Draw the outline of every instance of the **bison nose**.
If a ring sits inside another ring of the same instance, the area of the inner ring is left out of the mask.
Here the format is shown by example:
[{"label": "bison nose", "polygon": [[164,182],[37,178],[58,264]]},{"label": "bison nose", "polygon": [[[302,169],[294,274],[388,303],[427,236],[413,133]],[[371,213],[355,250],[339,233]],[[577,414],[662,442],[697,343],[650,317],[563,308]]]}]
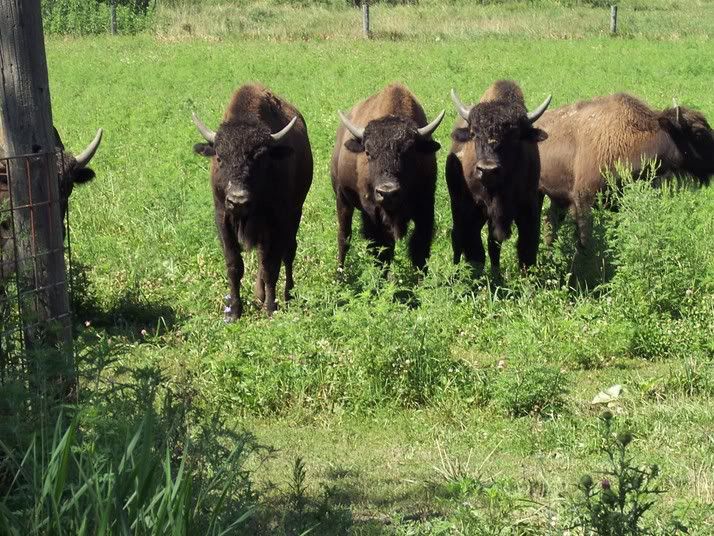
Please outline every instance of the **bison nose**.
[{"label": "bison nose", "polygon": [[391,182],[389,183],[385,183],[380,185],[375,188],[375,196],[377,201],[381,202],[388,199],[392,199],[396,197],[400,191],[400,188],[398,184]]},{"label": "bison nose", "polygon": [[238,208],[245,207],[249,203],[250,199],[248,192],[244,191],[238,191],[226,194],[226,206],[233,208]]},{"label": "bison nose", "polygon": [[500,167],[499,163],[491,160],[487,160],[485,161],[481,161],[477,162],[476,166],[478,170],[484,174],[488,174],[497,171]]}]

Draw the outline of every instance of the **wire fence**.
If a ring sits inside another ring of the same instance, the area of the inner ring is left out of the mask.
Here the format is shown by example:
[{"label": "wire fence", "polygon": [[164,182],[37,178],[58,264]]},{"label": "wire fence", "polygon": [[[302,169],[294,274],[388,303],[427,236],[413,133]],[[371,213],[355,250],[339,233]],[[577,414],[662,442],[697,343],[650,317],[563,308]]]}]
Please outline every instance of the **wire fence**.
[{"label": "wire fence", "polygon": [[[71,248],[67,204],[68,198],[57,170],[64,169],[62,151],[15,156],[0,159],[0,386],[14,382],[28,384],[34,371],[38,370],[37,351],[50,358],[52,368],[68,363],[64,358],[56,359],[47,349],[59,350],[66,355],[66,344],[71,342],[71,312],[68,299],[71,279]],[[62,215],[58,229],[56,211]],[[58,181],[57,188],[52,188],[51,180]]]}]

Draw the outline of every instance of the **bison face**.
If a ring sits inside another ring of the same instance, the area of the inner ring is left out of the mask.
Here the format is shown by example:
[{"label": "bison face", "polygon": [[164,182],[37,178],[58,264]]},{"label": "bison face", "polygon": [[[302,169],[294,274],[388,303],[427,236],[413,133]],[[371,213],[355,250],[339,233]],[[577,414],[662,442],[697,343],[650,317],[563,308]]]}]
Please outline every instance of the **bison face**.
[{"label": "bison face", "polygon": [[499,101],[488,101],[474,106],[468,114],[468,127],[455,129],[451,138],[460,143],[474,142],[475,165],[466,178],[472,191],[478,190],[482,186],[492,192],[503,188],[507,183],[520,157],[523,141],[536,143],[547,139],[547,133],[537,128],[533,127],[526,114],[525,108]]},{"label": "bison face", "polygon": [[82,184],[91,181],[95,176],[95,172],[90,168],[78,161],[77,158],[70,153],[62,151],[57,163],[59,172],[59,193],[62,213],[63,217],[67,214],[68,200],[73,191],[75,184]]},{"label": "bison face", "polygon": [[683,166],[686,171],[694,175],[703,183],[708,184],[711,175],[714,175],[714,132],[702,114],[687,108],[677,106],[674,108],[665,110],[660,118],[660,125],[669,133],[681,154],[683,159]]},{"label": "bison face", "polygon": [[429,137],[443,118],[444,111],[436,120],[425,127],[418,128],[416,123],[410,119],[394,116],[389,116],[369,122],[363,130],[356,127],[341,115],[343,122],[355,137],[345,141],[345,148],[354,153],[364,153],[367,159],[370,189],[370,193],[376,204],[387,212],[394,212],[400,205],[402,200],[411,188],[411,178],[414,174],[418,154],[427,154],[437,152],[441,145]]},{"label": "bison face", "polygon": [[[195,144],[194,150],[197,154],[213,158],[213,179],[223,192],[224,196],[223,202],[227,212],[240,217],[246,217],[252,212],[259,200],[264,199],[271,186],[271,167],[273,162],[288,157],[293,151],[291,147],[280,144],[280,140],[295,123],[296,117],[279,134],[272,134],[264,124],[224,123],[216,133],[209,131],[207,136],[197,122],[197,126],[209,143]],[[199,121],[194,115],[194,122]]]}]

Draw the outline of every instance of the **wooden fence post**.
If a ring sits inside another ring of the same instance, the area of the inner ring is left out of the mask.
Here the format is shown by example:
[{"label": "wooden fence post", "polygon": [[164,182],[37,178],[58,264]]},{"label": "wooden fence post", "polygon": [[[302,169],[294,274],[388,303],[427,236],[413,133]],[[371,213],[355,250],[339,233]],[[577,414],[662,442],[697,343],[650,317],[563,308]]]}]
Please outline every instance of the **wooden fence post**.
[{"label": "wooden fence post", "polygon": [[618,6],[616,5],[612,5],[611,7],[610,18],[610,33],[614,35],[615,34],[617,33],[617,22]]},{"label": "wooden fence post", "polygon": [[31,386],[47,386],[58,390],[57,394],[68,401],[75,395],[74,370],[67,276],[65,269],[64,249],[57,166],[55,157],[56,145],[53,128],[48,77],[41,14],[41,0],[0,0],[0,103],[0,157],[8,158],[5,162],[13,209],[17,291]]},{"label": "wooden fence post", "polygon": [[362,0],[363,27],[363,33],[364,37],[368,39],[371,38],[370,19],[369,0]]}]

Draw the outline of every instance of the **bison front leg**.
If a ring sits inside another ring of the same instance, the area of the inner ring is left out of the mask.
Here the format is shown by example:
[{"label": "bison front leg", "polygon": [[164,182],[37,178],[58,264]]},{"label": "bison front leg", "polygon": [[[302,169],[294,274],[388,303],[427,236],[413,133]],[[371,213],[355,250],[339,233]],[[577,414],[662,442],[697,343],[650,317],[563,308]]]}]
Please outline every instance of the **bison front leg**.
[{"label": "bison front leg", "polygon": [[392,261],[394,257],[395,243],[394,239],[381,222],[373,220],[371,216],[362,211],[362,233],[364,237],[368,242],[368,248],[370,252],[375,258],[382,268],[386,268]]},{"label": "bison front leg", "polygon": [[426,262],[430,255],[431,245],[433,239],[434,227],[434,202],[433,198],[426,199],[424,204],[418,211],[414,219],[414,230],[409,242],[409,255],[411,260],[415,267],[426,273]]},{"label": "bison front leg", "polygon": [[291,299],[291,291],[294,287],[293,270],[293,265],[296,254],[297,246],[297,241],[295,237],[292,237],[289,242],[286,249],[285,255],[283,256],[283,260],[285,268],[285,280],[284,301],[286,302]]},{"label": "bison front leg", "polygon": [[352,234],[352,222],[354,209],[343,197],[342,193],[339,190],[336,194],[338,228],[338,272],[344,270],[344,264],[347,252],[348,252]]},{"label": "bison front leg", "polygon": [[502,243],[495,237],[493,227],[489,223],[488,242],[488,251],[491,264],[491,274],[493,279],[497,281],[501,279],[500,259],[501,253],[501,247]]},{"label": "bison front leg", "polygon": [[594,200],[588,196],[583,196],[578,197],[574,204],[574,213],[578,235],[578,245],[582,250],[586,249],[589,243],[592,232],[592,213],[591,208]]},{"label": "bison front leg", "polygon": [[536,263],[538,248],[540,237],[540,200],[530,206],[524,207],[516,214],[515,222],[518,232],[517,250],[520,267],[525,270]]},{"label": "bison front leg", "polygon": [[462,212],[457,224],[455,218],[455,230],[458,229],[462,248],[465,259],[472,268],[474,276],[479,276],[483,271],[485,264],[486,255],[481,236],[481,231],[487,219],[479,212],[477,208],[472,208],[467,211]]},{"label": "bison front leg", "polygon": [[240,293],[240,285],[244,272],[244,264],[242,259],[240,246],[237,241],[229,222],[224,218],[221,222],[219,227],[223,246],[228,278],[230,289],[230,293],[225,311],[225,322],[232,322],[241,316],[243,311]]},{"label": "bison front leg", "polygon": [[546,219],[547,221],[547,227],[544,238],[545,244],[549,247],[551,247],[557,237],[558,231],[564,220],[566,211],[565,207],[557,203],[551,199]]},{"label": "bison front leg", "polygon": [[270,317],[277,310],[276,293],[276,289],[281,263],[281,255],[273,249],[260,252],[260,276],[264,282],[265,294],[264,304]]}]

